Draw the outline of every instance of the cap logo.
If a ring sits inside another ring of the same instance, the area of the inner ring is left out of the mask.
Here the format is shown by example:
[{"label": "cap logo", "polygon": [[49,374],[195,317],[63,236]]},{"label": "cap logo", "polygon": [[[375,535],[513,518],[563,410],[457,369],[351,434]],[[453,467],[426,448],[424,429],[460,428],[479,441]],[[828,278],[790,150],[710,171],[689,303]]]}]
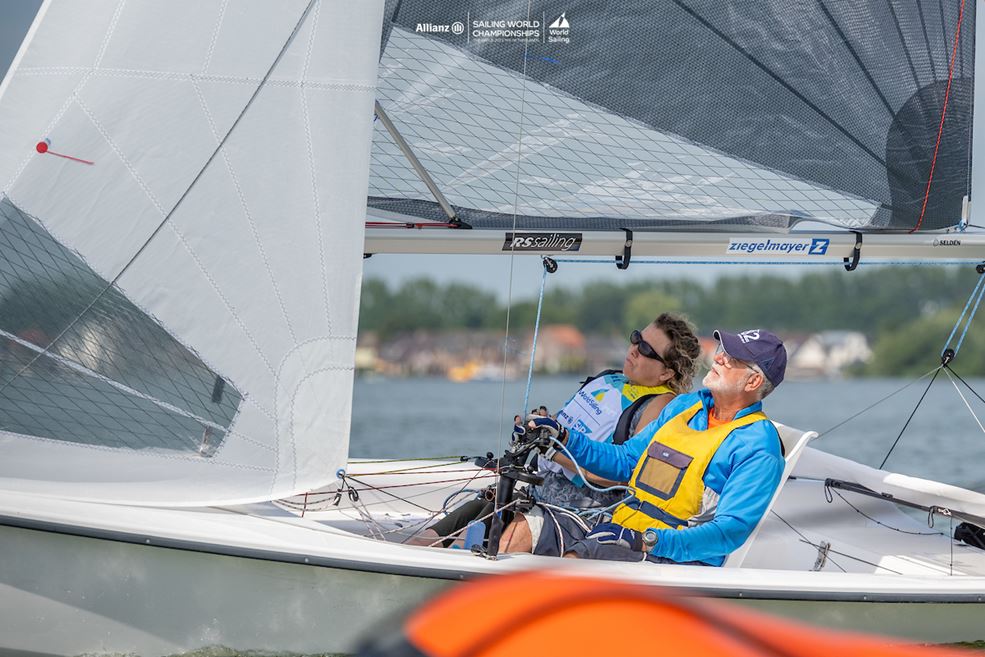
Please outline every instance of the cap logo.
[{"label": "cap logo", "polygon": [[747,343],[751,341],[755,341],[760,339],[760,329],[751,330],[743,331],[737,334],[740,339],[743,343]]}]

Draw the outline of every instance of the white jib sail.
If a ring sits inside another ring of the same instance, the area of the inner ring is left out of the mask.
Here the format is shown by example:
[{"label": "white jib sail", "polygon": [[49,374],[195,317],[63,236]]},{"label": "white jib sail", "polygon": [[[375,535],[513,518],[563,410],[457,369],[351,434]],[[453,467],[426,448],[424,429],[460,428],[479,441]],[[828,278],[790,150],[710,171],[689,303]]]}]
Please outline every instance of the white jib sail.
[{"label": "white jib sail", "polygon": [[[0,91],[0,248],[40,250],[24,260],[22,279],[13,264],[0,284],[0,407],[0,488],[125,503],[182,505],[228,503],[285,496],[334,481],[347,456],[366,197],[383,2],[334,0],[271,0],[266,2],[115,0],[76,2],[46,1]],[[20,324],[10,325],[20,297],[59,299],[53,288],[67,279],[97,293],[84,297],[66,318],[42,329],[39,318],[56,316],[59,309],[28,305]]]}]

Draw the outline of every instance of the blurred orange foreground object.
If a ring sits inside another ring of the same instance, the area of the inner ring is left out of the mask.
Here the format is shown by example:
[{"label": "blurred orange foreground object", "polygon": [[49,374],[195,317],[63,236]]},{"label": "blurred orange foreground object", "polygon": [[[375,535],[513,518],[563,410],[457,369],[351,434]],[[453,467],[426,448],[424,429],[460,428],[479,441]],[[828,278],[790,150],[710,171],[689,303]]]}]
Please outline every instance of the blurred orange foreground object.
[{"label": "blurred orange foreground object", "polygon": [[907,644],[897,640],[821,629],[748,610],[727,603],[692,597],[671,590],[561,574],[534,572],[491,577],[467,583],[442,594],[410,614],[403,626],[403,638],[387,637],[359,652],[360,656],[499,657],[573,655],[628,655],[667,656],[708,655],[738,657],[770,655],[808,657],[900,657],[969,656],[967,651]]}]

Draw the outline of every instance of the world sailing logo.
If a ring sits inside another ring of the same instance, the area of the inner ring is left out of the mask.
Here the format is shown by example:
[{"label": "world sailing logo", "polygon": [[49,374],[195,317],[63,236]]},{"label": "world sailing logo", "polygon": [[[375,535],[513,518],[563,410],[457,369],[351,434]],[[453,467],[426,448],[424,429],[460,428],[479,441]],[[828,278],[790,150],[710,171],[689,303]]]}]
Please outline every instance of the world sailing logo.
[{"label": "world sailing logo", "polygon": [[602,393],[602,398],[604,398],[604,390],[596,391],[592,393],[587,393],[583,390],[579,390],[578,395],[595,415],[599,416],[603,414],[603,410],[600,406],[601,398],[596,399],[596,394],[600,392]]},{"label": "world sailing logo", "polygon": [[569,29],[570,25],[566,17],[566,12],[563,12],[554,22],[549,25],[549,29]]},{"label": "world sailing logo", "polygon": [[566,12],[562,12],[547,28],[547,43],[570,43],[570,25],[566,16]]},{"label": "world sailing logo", "polygon": [[732,238],[726,252],[731,254],[752,255],[812,255],[822,256],[826,254],[831,241],[827,238],[793,238],[787,239],[775,238],[753,239],[738,239]]}]

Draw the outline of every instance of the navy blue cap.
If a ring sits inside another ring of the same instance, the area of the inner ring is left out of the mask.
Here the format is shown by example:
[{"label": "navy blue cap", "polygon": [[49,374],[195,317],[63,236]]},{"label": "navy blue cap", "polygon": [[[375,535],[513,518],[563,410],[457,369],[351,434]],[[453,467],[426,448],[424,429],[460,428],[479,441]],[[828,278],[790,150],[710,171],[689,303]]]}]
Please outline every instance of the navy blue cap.
[{"label": "navy blue cap", "polygon": [[714,330],[714,338],[720,342],[725,352],[734,358],[756,364],[774,387],[779,385],[784,377],[787,360],[786,350],[782,342],[774,333],[761,329],[750,329],[735,334],[718,330]]}]

